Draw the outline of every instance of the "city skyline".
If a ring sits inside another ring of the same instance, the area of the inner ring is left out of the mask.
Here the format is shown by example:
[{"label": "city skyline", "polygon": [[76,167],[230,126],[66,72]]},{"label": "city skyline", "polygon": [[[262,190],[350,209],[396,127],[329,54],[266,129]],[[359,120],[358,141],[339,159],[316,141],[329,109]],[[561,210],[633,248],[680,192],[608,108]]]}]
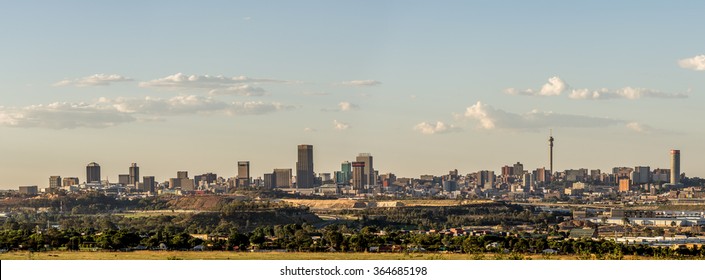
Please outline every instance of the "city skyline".
[{"label": "city skyline", "polygon": [[[506,164],[500,167],[484,168],[464,172],[451,168],[449,173],[469,176],[488,173],[493,175],[480,175],[487,177],[494,177],[496,173],[505,176],[510,175],[519,177],[534,172],[544,172],[549,178],[536,178],[537,181],[551,181],[554,174],[562,173],[569,177],[569,172],[584,170],[586,176],[592,177],[594,171],[599,171],[597,175],[604,174],[614,174],[621,178],[629,178],[631,170],[636,172],[636,181],[630,183],[638,184],[651,183],[651,171],[666,170],[670,175],[670,184],[675,185],[680,181],[677,176],[681,174],[680,163],[680,150],[669,150],[669,168],[665,169],[661,166],[641,165],[634,165],[633,170],[630,166],[618,165],[604,169],[587,167],[583,166],[574,168],[550,171],[544,166],[531,167],[519,162]],[[234,179],[236,187],[248,187],[254,179],[262,180],[264,187],[285,188],[291,187],[292,182],[296,182],[296,187],[305,189],[320,185],[314,183],[317,174],[327,174],[333,182],[340,184],[337,177],[340,170],[327,170],[322,172],[308,174],[308,168],[299,169],[303,166],[313,166],[313,145],[301,144],[297,146],[297,161],[294,168],[274,168],[272,173],[267,172],[251,177],[250,168],[250,161],[237,161],[235,174],[217,176],[226,179]],[[348,175],[339,174],[342,176],[352,176],[349,182],[341,183],[345,185],[349,184],[359,188],[363,186],[377,184],[369,182],[379,175],[392,174],[397,177],[394,171],[384,171],[376,170],[372,164],[372,155],[368,153],[359,153],[353,162],[345,161],[341,162],[341,170],[345,170],[347,165],[353,167]],[[123,185],[137,185],[135,180],[139,175],[139,166],[134,162],[129,165],[129,174],[118,174],[118,180],[111,180],[109,175],[101,177],[101,165],[95,162],[89,162],[85,168],[85,183],[96,183],[105,181],[111,183],[119,183]],[[50,187],[66,185],[60,178],[72,180],[71,185],[77,185],[81,182],[80,177],[71,177],[55,174],[49,176],[49,183],[45,186]],[[147,176],[143,178],[152,178],[150,184],[145,184],[146,188],[153,188],[152,182],[170,182],[176,179],[171,176],[164,176],[169,179],[160,180],[154,176]],[[446,176],[449,172],[436,174],[432,173],[426,173],[410,176],[398,176],[406,178],[422,178],[426,176]],[[176,171],[176,178],[183,178],[188,179],[188,170],[181,169]],[[303,186],[299,184],[299,174],[307,174],[313,177],[303,180]],[[212,180],[215,180],[218,172],[204,171],[198,172],[208,172],[194,178],[213,174]],[[274,175],[277,181],[270,186],[265,178]],[[288,172],[287,176],[275,175],[279,172]],[[669,181],[662,179],[654,179],[654,181]],[[20,186],[33,186],[30,184],[21,184]],[[35,184],[34,186],[44,186],[43,184]],[[549,160],[550,165],[552,161],[552,156]],[[685,174],[686,176],[699,177],[691,175]],[[285,181],[289,183],[276,183]],[[298,170],[294,174],[292,170]],[[0,189],[12,189],[12,187]],[[552,135],[549,139],[553,139]]]},{"label": "city skyline", "polygon": [[464,173],[494,169],[519,161],[529,168],[549,167],[547,138],[551,129],[555,138],[554,171],[579,168],[608,170],[616,166],[669,167],[669,149],[682,150],[681,173],[705,178],[705,167],[697,162],[705,152],[705,134],[698,120],[705,116],[698,104],[705,102],[705,38],[699,35],[698,20],[705,3],[694,1],[671,3],[614,2],[567,3],[552,1],[537,3],[426,3],[370,2],[330,3],[322,1],[259,3],[242,2],[178,3],[156,1],[147,3],[14,3],[6,5],[0,19],[3,60],[0,77],[0,188],[13,189],[20,185],[46,185],[50,175],[84,178],[86,163],[100,163],[102,176],[118,182],[118,174],[127,174],[130,163],[139,163],[139,174],[154,176],[159,182],[172,177],[178,169],[197,174],[211,172],[234,178],[238,172],[238,161],[250,160],[249,174],[253,179],[278,168],[296,169],[297,156],[291,147],[304,143],[314,146],[315,173],[339,171],[342,161],[354,162],[359,152],[375,155],[373,169],[403,177],[445,173],[454,168]]}]

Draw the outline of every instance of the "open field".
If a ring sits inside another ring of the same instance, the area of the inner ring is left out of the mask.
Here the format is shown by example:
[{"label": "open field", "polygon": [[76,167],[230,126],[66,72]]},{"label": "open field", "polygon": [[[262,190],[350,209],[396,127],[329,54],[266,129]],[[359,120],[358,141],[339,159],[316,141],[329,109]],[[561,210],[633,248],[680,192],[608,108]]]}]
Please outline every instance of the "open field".
[{"label": "open field", "polygon": [[[315,253],[289,252],[237,252],[215,251],[146,251],[124,252],[88,252],[60,251],[38,252],[32,253],[25,251],[19,252],[8,252],[0,254],[0,260],[512,260],[516,259],[533,260],[565,260],[596,259],[595,256],[561,255],[527,255],[493,254],[450,254],[428,253]],[[650,258],[631,256],[623,256],[627,260],[645,260]]]}]

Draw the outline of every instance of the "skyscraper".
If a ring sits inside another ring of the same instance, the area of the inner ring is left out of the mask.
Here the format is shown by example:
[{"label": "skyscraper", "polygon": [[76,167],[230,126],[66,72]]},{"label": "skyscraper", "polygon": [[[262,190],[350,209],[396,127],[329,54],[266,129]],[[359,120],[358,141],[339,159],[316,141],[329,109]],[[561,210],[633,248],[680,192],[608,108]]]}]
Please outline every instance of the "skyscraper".
[{"label": "skyscraper", "polygon": [[357,161],[352,163],[352,172],[353,190],[362,190],[367,183],[366,181],[367,177],[365,175],[364,170],[366,166],[365,162],[359,161]]},{"label": "skyscraper", "polygon": [[274,169],[273,171],[274,183],[275,187],[280,188],[291,188],[292,182],[292,169]]},{"label": "skyscraper", "polygon": [[151,193],[152,194],[156,194],[155,192],[156,186],[155,177],[153,176],[145,176],[144,175],[143,180],[144,191],[147,191]]},{"label": "skyscraper", "polygon": [[128,184],[133,185],[137,185],[137,184],[139,181],[139,168],[136,163],[132,163],[129,169],[129,177]]},{"label": "skyscraper", "polygon": [[345,185],[350,184],[350,180],[352,176],[352,167],[350,162],[346,161],[341,164],[341,171],[335,173],[336,184],[340,184]]},{"label": "skyscraper", "polygon": [[97,163],[93,162],[92,162],[87,165],[86,170],[86,183],[99,183],[101,180],[101,176],[100,167]]},{"label": "skyscraper", "polygon": [[680,150],[672,150],[670,151],[671,157],[671,171],[670,182],[673,186],[680,183]]},{"label": "skyscraper", "polygon": [[246,187],[250,185],[250,162],[248,161],[238,161],[238,181],[237,179],[238,186],[242,187]]},{"label": "skyscraper", "polygon": [[373,166],[373,158],[370,153],[361,153],[357,156],[356,161],[359,162],[363,162],[365,165],[363,170],[365,179],[365,185],[376,185],[376,178]]},{"label": "skyscraper", "polygon": [[49,187],[52,189],[57,189],[61,187],[62,185],[62,180],[60,176],[50,176],[49,181]]},{"label": "skyscraper", "polygon": [[314,185],[314,178],[315,176],[313,162],[313,145],[298,145],[298,160],[296,164],[297,188],[312,188]]}]

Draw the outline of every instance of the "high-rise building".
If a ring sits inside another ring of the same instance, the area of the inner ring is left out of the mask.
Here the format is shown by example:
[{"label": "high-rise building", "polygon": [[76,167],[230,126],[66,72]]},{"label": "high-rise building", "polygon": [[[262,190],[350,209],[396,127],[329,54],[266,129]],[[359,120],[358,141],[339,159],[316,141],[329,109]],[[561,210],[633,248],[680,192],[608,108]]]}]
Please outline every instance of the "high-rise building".
[{"label": "high-rise building", "polygon": [[672,150],[670,151],[671,157],[671,169],[670,182],[673,186],[680,183],[680,150]]},{"label": "high-rise building", "polygon": [[49,188],[53,189],[57,189],[61,187],[62,185],[62,180],[60,176],[50,176],[49,181]]},{"label": "high-rise building", "polygon": [[364,170],[366,166],[365,162],[359,161],[355,161],[357,162],[352,162],[352,185],[354,190],[363,190],[367,182],[366,183],[367,178],[365,175]]},{"label": "high-rise building", "polygon": [[296,176],[297,188],[312,188],[314,185],[314,176],[315,178],[313,159],[313,145],[298,145],[298,160],[296,164]]},{"label": "high-rise building", "polygon": [[188,178],[188,171],[177,171],[177,178],[180,179],[184,179]]},{"label": "high-rise building", "polygon": [[517,162],[517,163],[513,165],[513,174],[511,175],[519,176],[523,175],[524,171],[523,164],[522,164],[519,162]]},{"label": "high-rise building", "polygon": [[101,180],[101,174],[100,167],[97,163],[93,162],[92,162],[87,165],[86,170],[86,183],[99,183]]},{"label": "high-rise building", "polygon": [[194,176],[194,183],[196,187],[202,186],[207,186],[216,182],[217,178],[217,174],[211,173],[209,173],[211,172],[200,175],[198,175]]},{"label": "high-rise building", "polygon": [[238,181],[237,179],[238,186],[242,187],[246,187],[250,185],[251,178],[250,177],[250,162],[248,161],[238,161],[238,177],[237,175]]},{"label": "high-rise building", "polygon": [[335,173],[336,181],[337,184],[346,185],[350,184],[350,181],[352,177],[352,166],[350,162],[346,161],[342,163],[341,164],[341,171]]},{"label": "high-rise building", "polygon": [[143,178],[143,182],[144,190],[142,191],[147,191],[151,193],[151,194],[155,194],[156,188],[156,184],[155,177],[153,176],[144,176]]},{"label": "high-rise building", "polygon": [[494,171],[483,170],[476,173],[476,182],[477,186],[482,187],[486,187],[484,186],[490,187],[494,186],[494,182],[495,178]]},{"label": "high-rise building", "polygon": [[272,189],[276,187],[275,182],[274,173],[265,173],[264,176],[264,188],[267,189]]},{"label": "high-rise building", "polygon": [[636,166],[632,172],[630,176],[633,185],[645,184],[650,183],[651,175],[650,167],[648,166]]},{"label": "high-rise building", "polygon": [[129,183],[130,178],[129,174],[119,174],[118,177],[118,183],[124,186],[127,186]]},{"label": "high-rise building", "polygon": [[62,186],[68,186],[79,185],[79,178],[75,177],[64,177],[62,181]]},{"label": "high-rise building", "polygon": [[356,158],[357,163],[358,162],[363,162],[365,165],[363,170],[364,174],[363,175],[365,178],[365,185],[369,185],[372,186],[376,185],[377,179],[376,181],[375,171],[373,167],[373,158],[371,154],[369,153],[360,153]]},{"label": "high-rise building", "polygon": [[274,183],[275,187],[280,188],[291,188],[292,186],[292,169],[274,169],[273,171]]},{"label": "high-rise building", "polygon": [[514,175],[514,168],[511,166],[506,165],[501,168],[501,175],[504,177],[506,177]]},{"label": "high-rise building", "polygon": [[129,177],[128,184],[133,185],[137,185],[137,184],[139,181],[139,168],[136,163],[132,163],[129,169]]}]

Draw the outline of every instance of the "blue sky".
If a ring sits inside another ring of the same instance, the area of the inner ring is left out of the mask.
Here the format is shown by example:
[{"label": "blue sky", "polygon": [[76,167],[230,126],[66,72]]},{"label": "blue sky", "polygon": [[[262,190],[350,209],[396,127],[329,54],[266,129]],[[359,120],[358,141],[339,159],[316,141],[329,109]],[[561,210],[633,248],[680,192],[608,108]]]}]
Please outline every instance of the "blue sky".
[{"label": "blue sky", "polygon": [[404,176],[445,173],[452,168],[466,174],[482,169],[498,170],[503,165],[520,161],[531,169],[548,165],[546,139],[551,128],[556,139],[556,170],[644,165],[668,168],[668,150],[682,149],[682,169],[688,176],[705,176],[705,168],[697,162],[703,152],[702,108],[705,85],[705,36],[700,36],[705,3],[694,1],[594,1],[583,3],[560,1],[467,1],[434,3],[405,1],[236,1],[211,2],[173,1],[67,2],[25,1],[3,4],[0,21],[0,188],[13,188],[19,185],[45,185],[50,175],[85,177],[85,164],[96,160],[111,180],[126,172],[130,162],[138,162],[144,175],[155,175],[160,182],[174,176],[177,170],[187,170],[192,174],[215,172],[224,177],[235,176],[237,160],[250,160],[255,177],[276,168],[294,168],[297,144],[314,144],[315,172],[332,172],[361,152],[373,153],[376,169]]}]

